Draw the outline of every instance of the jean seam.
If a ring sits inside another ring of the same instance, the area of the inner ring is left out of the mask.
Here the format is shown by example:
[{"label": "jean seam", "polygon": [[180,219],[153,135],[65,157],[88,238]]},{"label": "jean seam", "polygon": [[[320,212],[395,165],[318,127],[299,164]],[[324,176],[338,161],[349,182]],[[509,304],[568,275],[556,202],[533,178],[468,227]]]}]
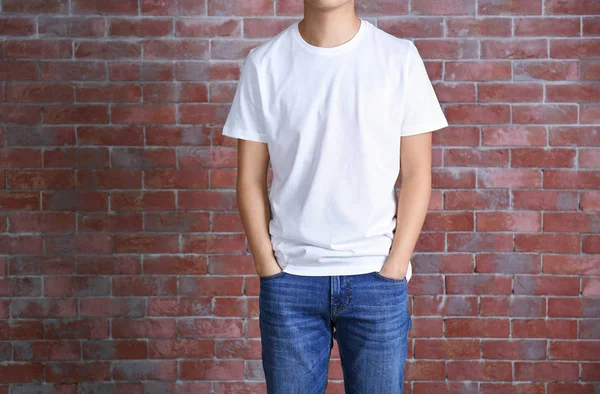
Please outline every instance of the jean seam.
[{"label": "jean seam", "polygon": [[259,275],[259,279],[263,281],[273,279],[283,275],[285,272],[286,271],[281,271],[275,274],[264,277],[260,277]]},{"label": "jean seam", "polygon": [[378,276],[379,277],[384,280],[397,283],[406,283],[406,277],[403,278],[399,280],[400,279],[395,279],[387,277],[383,275],[376,271],[373,271],[374,275]]}]

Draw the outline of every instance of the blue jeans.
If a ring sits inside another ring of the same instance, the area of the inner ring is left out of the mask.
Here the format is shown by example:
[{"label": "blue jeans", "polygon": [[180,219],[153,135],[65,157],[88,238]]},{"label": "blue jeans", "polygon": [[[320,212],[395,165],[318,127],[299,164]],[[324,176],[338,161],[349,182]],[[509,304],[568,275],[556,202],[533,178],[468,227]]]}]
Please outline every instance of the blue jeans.
[{"label": "blue jeans", "polygon": [[327,386],[329,361],[334,338],[338,343],[346,394],[399,394],[403,393],[404,373],[407,354],[408,331],[412,326],[412,321],[408,308],[407,282],[405,278],[400,280],[386,277],[375,271],[365,274],[333,276],[308,276],[291,274],[282,271],[271,276],[260,277],[259,318],[262,346],[262,361],[268,394],[323,394]]}]

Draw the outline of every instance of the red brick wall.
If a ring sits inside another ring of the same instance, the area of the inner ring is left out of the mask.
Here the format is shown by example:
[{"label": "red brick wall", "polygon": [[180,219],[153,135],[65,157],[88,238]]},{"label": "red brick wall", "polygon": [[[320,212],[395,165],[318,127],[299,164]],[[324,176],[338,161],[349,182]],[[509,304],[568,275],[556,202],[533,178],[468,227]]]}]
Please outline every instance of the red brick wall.
[{"label": "red brick wall", "polygon": [[[0,199],[0,393],[263,393],[257,306],[258,282],[236,208],[235,190],[236,143],[220,134],[247,50],[280,31],[302,15],[302,2],[261,0],[79,0],[2,0],[0,70],[0,157],[2,182]],[[376,0],[357,3],[358,13],[394,35],[415,39],[452,127],[434,134],[434,190],[429,214],[414,257],[415,274],[409,285],[414,327],[411,334],[406,393],[428,393],[594,393],[600,391],[600,109],[600,1],[567,0]],[[336,345],[331,362],[329,392],[343,392],[341,369]]]}]

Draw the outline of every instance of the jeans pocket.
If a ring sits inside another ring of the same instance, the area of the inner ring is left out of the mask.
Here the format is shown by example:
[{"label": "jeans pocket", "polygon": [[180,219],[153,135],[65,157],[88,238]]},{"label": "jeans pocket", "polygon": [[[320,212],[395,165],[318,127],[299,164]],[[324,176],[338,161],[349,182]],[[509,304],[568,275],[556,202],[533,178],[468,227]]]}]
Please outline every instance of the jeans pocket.
[{"label": "jeans pocket", "polygon": [[283,270],[275,274],[267,276],[259,276],[259,280],[262,281],[266,281],[277,278],[284,275],[285,273]]},{"label": "jeans pocket", "polygon": [[376,278],[390,282],[393,282],[403,284],[407,282],[406,277],[399,279],[391,278],[383,275],[377,271],[373,271],[372,273]]}]

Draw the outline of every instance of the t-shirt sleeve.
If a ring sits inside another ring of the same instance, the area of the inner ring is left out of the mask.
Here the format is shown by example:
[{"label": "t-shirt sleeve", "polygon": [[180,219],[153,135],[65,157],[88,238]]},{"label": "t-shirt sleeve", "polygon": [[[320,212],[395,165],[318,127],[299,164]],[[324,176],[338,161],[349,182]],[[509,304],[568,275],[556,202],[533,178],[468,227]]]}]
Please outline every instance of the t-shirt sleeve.
[{"label": "t-shirt sleeve", "polygon": [[222,130],[222,134],[229,137],[242,139],[259,142],[267,143],[267,135],[265,129],[264,115],[260,97],[258,70],[256,66],[252,51],[250,51],[244,62],[235,94],[226,120]]},{"label": "t-shirt sleeve", "polygon": [[424,63],[415,45],[409,40],[409,45],[404,80],[404,104],[405,102],[401,127],[401,136],[405,136],[414,135],[437,130],[448,126],[447,120],[443,112],[426,70]]}]

